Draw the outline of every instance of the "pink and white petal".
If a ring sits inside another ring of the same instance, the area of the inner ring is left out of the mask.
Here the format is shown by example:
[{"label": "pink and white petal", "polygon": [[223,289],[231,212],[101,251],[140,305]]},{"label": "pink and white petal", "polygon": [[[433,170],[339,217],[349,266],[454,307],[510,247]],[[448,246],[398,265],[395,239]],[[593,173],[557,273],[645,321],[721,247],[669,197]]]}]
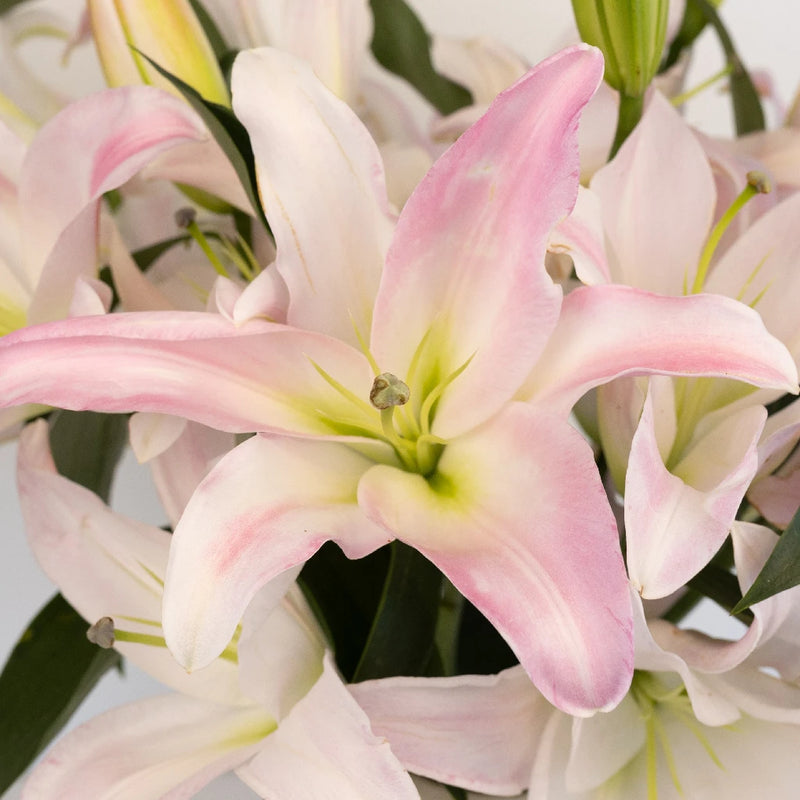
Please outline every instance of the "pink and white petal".
[{"label": "pink and white petal", "polygon": [[580,111],[596,89],[603,68],[598,50],[582,45],[570,48],[543,62],[495,100],[488,112],[437,161],[402,210],[376,301],[371,349],[382,369],[404,377],[424,337],[428,337],[417,368],[421,382],[438,373],[441,380],[467,365],[459,377],[444,389],[438,404],[433,432],[448,439],[482,422],[511,397],[532,368],[556,322],[562,291],[553,284],[543,265],[549,232],[574,206],[578,185],[577,127]]},{"label": "pink and white petal", "polygon": [[708,725],[727,725],[739,719],[741,715],[739,709],[714,683],[712,677],[690,667],[684,656],[701,665],[721,666],[724,670],[738,665],[756,645],[759,629],[751,628],[739,642],[726,642],[712,638],[692,630],[682,630],[663,619],[653,619],[648,621],[645,617],[641,598],[631,586],[636,657],[635,662],[636,669],[654,672],[673,672],[678,674],[684,683],[696,717],[702,723]]},{"label": "pink and white petal", "polygon": [[645,732],[641,709],[629,692],[617,707],[607,714],[597,714],[590,718],[575,719],[572,728],[572,743],[564,776],[564,782],[570,793],[587,792],[600,786],[626,765],[645,745]]},{"label": "pink and white petal", "polygon": [[335,669],[329,655],[325,657],[323,674],[304,698],[297,703],[275,732],[266,741],[257,756],[237,770],[237,774],[262,797],[284,800],[316,800],[320,798],[335,798],[339,800],[418,800],[419,796],[409,776],[392,752],[388,743],[372,732],[367,716],[351,696]]},{"label": "pink and white petal", "polygon": [[611,162],[596,173],[591,182],[591,189],[599,198],[608,245],[611,274],[614,282],[669,295],[683,295],[686,286],[691,287],[704,243],[712,222],[716,196],[713,176],[707,158],[688,125],[660,92],[654,92],[640,122]]},{"label": "pink and white petal", "polygon": [[359,502],[370,516],[434,562],[467,598],[478,607],[510,644],[538,689],[558,708],[581,717],[616,705],[628,689],[633,668],[629,595],[615,522],[588,444],[571,425],[539,409],[515,402],[478,429],[448,444],[431,479],[381,465],[367,472],[359,486]]},{"label": "pink and white petal", "polygon": [[747,492],[747,498],[766,520],[781,529],[786,529],[800,507],[800,457],[794,457],[782,469],[780,474],[768,475],[754,480]]},{"label": "pink and white petal", "polygon": [[[94,248],[97,220],[95,204],[104,193],[121,185],[158,154],[183,142],[205,139],[208,135],[200,120],[184,102],[152,87],[137,86],[100,92],[73,103],[44,126],[30,147],[20,176],[19,199],[26,271],[35,281],[40,275],[43,284],[59,276],[59,283],[69,282],[61,273],[73,276],[96,269]],[[57,298],[35,299],[32,313],[37,321],[64,315]],[[57,241],[66,235],[71,248],[56,248]]]},{"label": "pink and white petal", "polygon": [[628,545],[627,552],[628,573],[633,586],[644,598],[652,599],[666,596],[677,590],[702,569],[723,544],[758,463],[756,447],[767,413],[761,405],[748,408],[724,420],[696,445],[689,457],[670,471],[664,464],[654,430],[654,403],[652,394],[648,394],[637,430],[633,438],[625,483],[625,527]]},{"label": "pink and white petal", "polygon": [[203,141],[187,142],[161,153],[141,170],[141,177],[146,180],[162,179],[188,185],[206,192],[252,215],[254,210],[230,161],[214,138],[209,138]]},{"label": "pink and white petal", "polygon": [[145,463],[160,455],[178,440],[188,424],[186,418],[163,414],[143,412],[139,412],[132,415],[129,421],[129,438],[131,446],[139,463]]},{"label": "pink and white petal", "polygon": [[571,257],[578,279],[587,285],[610,283],[611,277],[605,251],[604,236],[599,198],[589,189],[579,186],[576,203],[571,213],[555,227],[550,237],[548,248],[551,252],[565,253]]},{"label": "pink and white petal", "polygon": [[793,234],[800,214],[800,194],[788,198],[763,215],[730,247],[714,268],[706,283],[707,291],[730,295],[757,309],[769,331],[786,345],[796,361],[800,361],[800,326],[795,311],[800,300],[800,276],[796,267],[800,254],[800,244]]},{"label": "pink and white petal", "polygon": [[243,692],[280,723],[297,703],[306,695],[321,675],[326,645],[324,635],[300,588],[294,582],[300,567],[290,570],[272,581],[256,594],[245,612],[237,648],[240,680]]},{"label": "pink and white petal", "polygon": [[308,64],[285,52],[266,48],[240,53],[233,70],[233,107],[248,131],[255,156],[260,195],[275,237],[278,254],[276,267],[287,284],[291,298],[287,318],[292,325],[324,332],[357,345],[357,330],[366,341],[371,324],[373,303],[392,227],[385,191],[383,168],[377,146],[352,110],[323,87]]},{"label": "pink and white petal", "polygon": [[541,732],[553,708],[534,687],[522,667],[515,667],[496,675],[461,675],[449,678],[390,678],[351,684],[348,688],[369,718],[374,733],[385,738],[404,767],[412,772],[441,782],[491,794],[517,794],[526,787]]},{"label": "pink and white petal", "polygon": [[[93,493],[57,474],[49,451],[47,423],[39,421],[27,427],[20,436],[17,476],[21,508],[30,546],[41,567],[66,598],[87,621],[87,626],[104,616],[111,616],[121,629],[158,636],[161,632],[162,589],[171,537],[167,532],[114,513]],[[175,661],[165,647],[119,641],[116,648],[134,663],[162,682],[182,692],[218,702],[243,703],[234,663],[218,660],[204,672],[189,676]]]},{"label": "pink and white petal", "polygon": [[[340,432],[339,424],[379,428],[379,414],[367,401],[374,375],[365,357],[352,347],[326,336],[253,319],[239,328],[217,314],[187,312],[144,312],[79,318],[21,329],[0,339],[0,407],[35,401],[76,410],[89,408],[114,412],[151,411],[182,416],[225,431],[242,432],[271,429],[306,435],[329,435]],[[363,407],[347,399],[318,372],[316,365],[364,398]]]},{"label": "pink and white petal", "polygon": [[68,311],[68,317],[95,315],[108,313],[113,299],[112,290],[107,284],[95,278],[81,276],[76,279],[73,292]]},{"label": "pink and white petal", "polygon": [[263,318],[277,322],[285,322],[287,318],[287,312],[290,302],[289,290],[284,279],[278,271],[275,265],[270,265],[251,282],[245,288],[233,307],[232,319],[238,326],[251,319],[257,317]]},{"label": "pink and white petal", "polygon": [[627,540],[627,566],[632,585],[644,598],[651,599],[667,596],[681,587],[706,565],[725,540],[745,492],[757,467],[756,445],[767,414],[762,406],[753,406],[726,418],[695,444],[691,453],[671,471],[665,466],[655,432],[655,404],[652,392],[648,393],[640,421],[632,442],[625,483],[625,524]]},{"label": "pink and white petal", "polygon": [[783,344],[769,334],[757,312],[728,297],[704,294],[681,297],[667,297],[624,286],[608,285],[577,288],[565,298],[559,321],[545,351],[518,395],[518,399],[534,400],[565,416],[577,400],[589,389],[623,375],[663,373],[677,375],[726,377],[797,393],[797,374],[793,360]]},{"label": "pink and white petal", "polygon": [[199,669],[212,661],[227,646],[243,613],[255,593],[272,579],[309,558],[326,541],[335,540],[350,558],[360,558],[392,539],[383,529],[368,520],[356,503],[356,483],[374,462],[342,444],[263,435],[251,438],[226,455],[196,489],[174,533],[164,594],[164,626],[168,645],[178,661],[188,669]]},{"label": "pink and white petal", "polygon": [[179,438],[167,449],[150,462],[154,484],[171,525],[175,528],[191,497],[198,485],[222,456],[234,448],[236,444],[235,435],[188,421]]},{"label": "pink and white petal", "polygon": [[372,19],[367,0],[266,0],[261,7],[266,36],[263,40],[279,50],[288,52],[308,62],[317,76],[330,91],[353,107],[358,105],[362,64],[367,54],[372,36]]},{"label": "pink and white petal", "polygon": [[263,738],[275,729],[275,723],[260,707],[232,708],[175,694],[150,698],[111,710],[89,721],[60,740],[33,771],[23,790],[23,800],[44,800],[57,797],[64,800],[187,800],[217,776],[241,764],[261,748]]}]

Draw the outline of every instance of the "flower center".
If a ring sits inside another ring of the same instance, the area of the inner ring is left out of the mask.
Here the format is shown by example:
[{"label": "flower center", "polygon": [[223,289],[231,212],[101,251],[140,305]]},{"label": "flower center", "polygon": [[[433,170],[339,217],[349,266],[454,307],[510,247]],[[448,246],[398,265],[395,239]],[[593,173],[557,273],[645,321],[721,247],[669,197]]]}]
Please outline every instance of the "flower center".
[{"label": "flower center", "polygon": [[666,763],[670,778],[677,792],[683,795],[672,748],[668,739],[666,723],[677,721],[686,727],[701,745],[710,759],[717,767],[723,768],[704,733],[702,724],[696,719],[684,684],[677,680],[668,683],[668,676],[636,670],[630,692],[640,710],[645,727],[645,750],[647,785],[647,800],[658,800],[658,759],[660,750]]}]

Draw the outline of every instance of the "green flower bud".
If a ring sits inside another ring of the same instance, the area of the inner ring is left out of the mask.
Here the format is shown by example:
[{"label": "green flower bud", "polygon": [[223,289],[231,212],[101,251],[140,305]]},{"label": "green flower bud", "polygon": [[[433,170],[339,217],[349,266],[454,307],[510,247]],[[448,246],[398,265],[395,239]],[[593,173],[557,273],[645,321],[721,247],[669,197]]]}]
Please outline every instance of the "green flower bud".
[{"label": "green flower bud", "polygon": [[641,97],[658,71],[665,44],[668,7],[668,0],[571,0],[580,35],[584,41],[601,49],[605,59],[605,80],[612,88],[629,97]]},{"label": "green flower bud", "polygon": [[230,105],[228,90],[213,50],[200,23],[187,0],[88,0],[88,10],[94,39],[102,67],[109,87],[144,83],[160,87],[177,94],[173,86],[154,69],[140,53],[147,56],[160,66],[193,87],[206,99],[226,106]]}]

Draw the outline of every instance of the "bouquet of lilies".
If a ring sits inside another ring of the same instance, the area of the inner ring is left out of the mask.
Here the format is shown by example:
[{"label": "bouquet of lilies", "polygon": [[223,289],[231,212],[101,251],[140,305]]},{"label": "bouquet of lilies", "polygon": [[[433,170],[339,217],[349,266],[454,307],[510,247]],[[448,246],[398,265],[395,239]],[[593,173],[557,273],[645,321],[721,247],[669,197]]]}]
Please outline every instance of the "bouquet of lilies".
[{"label": "bouquet of lilies", "polygon": [[[575,22],[562,49],[533,67],[495,41],[434,38],[404,0],[87,0],[76,28],[36,4],[0,4],[0,435],[18,443],[18,493],[29,547],[59,592],[23,632],[0,677],[0,793],[26,771],[24,800],[189,798],[227,771],[268,800],[422,800],[521,796],[533,800],[796,798],[800,781],[800,424],[797,363],[800,359],[800,107],[767,132],[761,99],[714,0],[572,0]],[[690,127],[682,115],[686,69],[696,37],[705,29],[720,37],[738,136],[722,141]],[[18,57],[18,42],[42,33],[65,36],[68,51],[94,46],[108,89],[65,99]],[[129,660],[164,683],[166,693],[110,710],[58,738],[59,730],[101,676]],[[127,446],[149,467],[164,510],[162,528],[122,515],[106,503],[117,462]],[[739,639],[719,639],[693,629],[687,616],[701,600],[741,620]]]}]

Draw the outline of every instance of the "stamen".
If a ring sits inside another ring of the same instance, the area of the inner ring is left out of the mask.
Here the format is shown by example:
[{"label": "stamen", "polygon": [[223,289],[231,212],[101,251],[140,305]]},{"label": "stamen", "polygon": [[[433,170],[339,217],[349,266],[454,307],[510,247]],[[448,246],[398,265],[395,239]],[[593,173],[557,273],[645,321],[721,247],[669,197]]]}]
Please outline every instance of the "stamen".
[{"label": "stamen", "polygon": [[201,249],[215,270],[220,276],[228,278],[230,277],[226,269],[211,247],[206,237],[200,229],[196,222],[196,214],[195,210],[189,207],[185,207],[178,210],[174,216],[176,224],[179,228],[185,229],[192,237]]},{"label": "stamen", "polygon": [[697,86],[671,98],[670,102],[675,107],[679,107],[683,104],[731,73],[733,69],[733,64],[728,64],[722,69],[697,85]]},{"label": "stamen", "polygon": [[93,643],[104,649],[108,649],[112,648],[115,642],[115,629],[112,617],[102,617],[88,629],[86,635],[88,640]]},{"label": "stamen", "polygon": [[380,373],[374,380],[369,395],[370,402],[374,407],[382,410],[406,404],[410,397],[410,390],[408,385],[391,373]]},{"label": "stamen", "polygon": [[747,185],[731,205],[712,230],[701,255],[691,293],[699,293],[703,291],[704,284],[713,255],[722,237],[733,220],[742,208],[756,195],[770,192],[772,188],[769,180],[765,174],[759,171],[752,171],[747,173]]}]

